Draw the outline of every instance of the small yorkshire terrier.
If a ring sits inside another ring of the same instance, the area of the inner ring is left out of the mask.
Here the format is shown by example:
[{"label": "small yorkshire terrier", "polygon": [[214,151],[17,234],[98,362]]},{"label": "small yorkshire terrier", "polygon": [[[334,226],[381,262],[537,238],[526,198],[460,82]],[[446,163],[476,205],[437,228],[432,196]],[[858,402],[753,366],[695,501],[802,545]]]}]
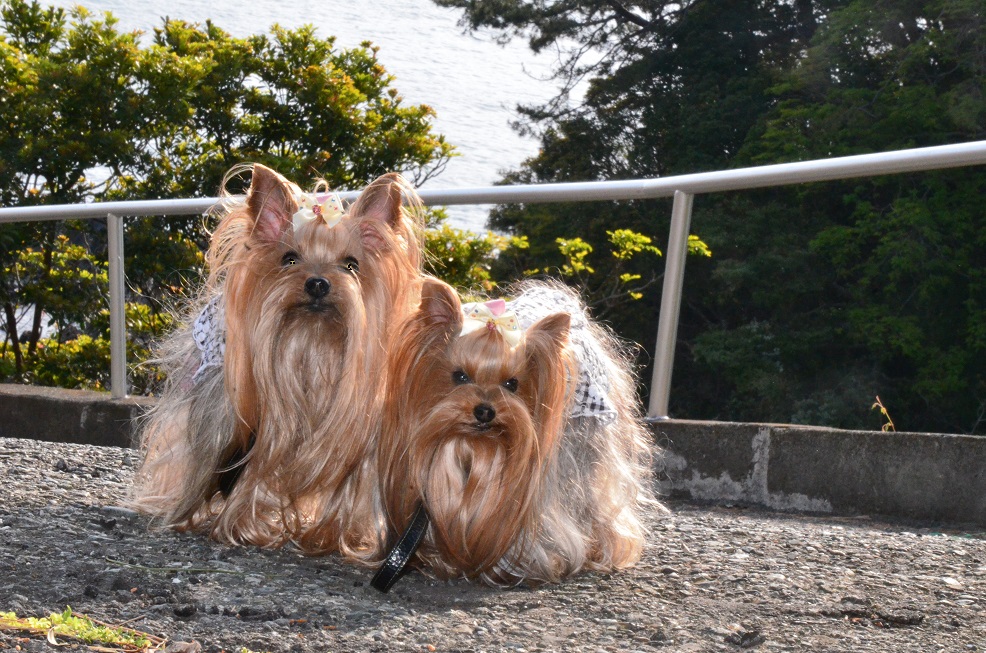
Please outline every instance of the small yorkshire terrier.
[{"label": "small yorkshire terrier", "polygon": [[418,305],[421,274],[420,224],[402,205],[417,201],[412,187],[398,175],[387,175],[370,184],[347,211],[336,195],[304,195],[299,187],[264,166],[254,165],[246,201],[234,201],[214,232],[207,258],[210,277],[182,327],[164,346],[162,362],[168,372],[168,386],[142,430],[141,444],[145,457],[137,477],[135,505],[172,528],[202,531],[225,543],[279,546],[291,540],[307,553],[339,552],[358,558],[371,553],[379,538],[375,452],[384,404],[388,352],[399,325]]},{"label": "small yorkshire terrier", "polygon": [[465,577],[500,586],[523,582],[556,582],[581,570],[607,571],[633,565],[641,555],[645,531],[638,515],[643,505],[655,502],[651,492],[651,446],[638,412],[630,367],[614,336],[588,318],[580,300],[563,285],[532,282],[518,286],[516,300],[462,305],[454,290],[439,280],[425,279],[419,309],[404,325],[391,360],[392,391],[379,450],[381,497],[392,540],[405,531],[420,503],[431,522],[417,555],[418,564],[440,578]]}]

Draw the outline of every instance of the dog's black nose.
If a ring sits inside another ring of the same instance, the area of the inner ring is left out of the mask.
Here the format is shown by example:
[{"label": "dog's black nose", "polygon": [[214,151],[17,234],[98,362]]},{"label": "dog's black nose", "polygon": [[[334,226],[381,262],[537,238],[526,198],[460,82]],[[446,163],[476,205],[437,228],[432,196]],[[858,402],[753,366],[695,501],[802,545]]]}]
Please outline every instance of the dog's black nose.
[{"label": "dog's black nose", "polygon": [[496,415],[495,409],[489,404],[483,403],[478,405],[474,409],[474,415],[479,423],[486,424],[492,421]]},{"label": "dog's black nose", "polygon": [[304,288],[306,293],[314,299],[320,299],[326,296],[331,291],[331,285],[329,281],[324,278],[318,277],[313,277],[306,280]]}]

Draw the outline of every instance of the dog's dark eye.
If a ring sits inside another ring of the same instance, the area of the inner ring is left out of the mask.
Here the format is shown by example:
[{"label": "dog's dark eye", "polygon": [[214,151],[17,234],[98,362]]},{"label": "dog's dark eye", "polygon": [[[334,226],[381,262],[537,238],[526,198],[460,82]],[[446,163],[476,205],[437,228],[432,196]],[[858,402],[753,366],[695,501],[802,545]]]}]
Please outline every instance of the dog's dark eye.
[{"label": "dog's dark eye", "polygon": [[343,267],[349,272],[355,274],[359,272],[359,262],[354,257],[348,257],[343,260]]},{"label": "dog's dark eye", "polygon": [[518,385],[518,380],[515,378],[510,378],[502,383],[502,387],[503,387],[507,390],[512,393],[516,392]]},{"label": "dog's dark eye", "polygon": [[296,252],[292,251],[287,251],[283,256],[281,260],[281,266],[291,266],[297,264],[300,258]]},{"label": "dog's dark eye", "polygon": [[456,370],[452,372],[452,380],[453,384],[458,385],[468,384],[471,381],[469,377],[464,371],[460,370]]}]

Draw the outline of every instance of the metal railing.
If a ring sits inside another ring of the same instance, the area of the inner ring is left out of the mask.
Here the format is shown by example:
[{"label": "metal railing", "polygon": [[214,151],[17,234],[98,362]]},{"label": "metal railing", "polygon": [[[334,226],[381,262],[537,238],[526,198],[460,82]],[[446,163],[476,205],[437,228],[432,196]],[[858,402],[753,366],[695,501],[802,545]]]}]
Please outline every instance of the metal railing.
[{"label": "metal railing", "polygon": [[[986,164],[986,140],[968,143],[693,174],[652,179],[486,187],[443,190],[423,189],[418,192],[426,205],[530,203],[647,199],[674,196],[668,242],[648,413],[649,420],[667,419],[682,286],[694,195],[719,192],[941,169]],[[0,223],[24,221],[106,218],[108,231],[111,332],[111,390],[113,398],[122,398],[127,394],[124,304],[123,233],[124,217],[203,214],[219,202],[218,198],[112,202],[71,205],[0,208]],[[358,196],[358,192],[340,193],[343,200],[351,201]]]}]

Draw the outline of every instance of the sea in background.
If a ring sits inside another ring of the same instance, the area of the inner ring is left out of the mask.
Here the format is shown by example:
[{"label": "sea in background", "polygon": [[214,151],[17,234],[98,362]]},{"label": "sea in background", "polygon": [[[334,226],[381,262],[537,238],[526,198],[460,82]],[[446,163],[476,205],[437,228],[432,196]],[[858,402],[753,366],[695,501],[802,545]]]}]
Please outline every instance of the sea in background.
[{"label": "sea in background", "polygon": [[[268,31],[274,23],[290,29],[312,23],[321,37],[335,36],[338,48],[351,48],[367,40],[379,47],[378,60],[395,79],[393,85],[408,104],[427,104],[435,109],[434,130],[444,135],[459,153],[439,176],[427,182],[431,188],[461,188],[492,185],[504,171],[513,169],[538,151],[535,139],[519,136],[510,126],[517,104],[539,104],[556,94],[556,83],[548,79],[555,58],[553,54],[533,55],[523,38],[515,38],[504,46],[496,44],[490,32],[467,34],[459,23],[461,11],[439,7],[429,0],[287,0],[248,2],[225,0],[172,0],[166,3],[143,0],[84,0],[80,2],[48,0],[42,3],[69,8],[79,4],[96,13],[110,11],[119,21],[119,29],[145,31],[142,43],[148,45],[153,28],[161,26],[163,16],[202,24],[208,19],[237,38]],[[452,226],[475,231],[484,230],[489,206],[450,206],[447,211]]]}]

